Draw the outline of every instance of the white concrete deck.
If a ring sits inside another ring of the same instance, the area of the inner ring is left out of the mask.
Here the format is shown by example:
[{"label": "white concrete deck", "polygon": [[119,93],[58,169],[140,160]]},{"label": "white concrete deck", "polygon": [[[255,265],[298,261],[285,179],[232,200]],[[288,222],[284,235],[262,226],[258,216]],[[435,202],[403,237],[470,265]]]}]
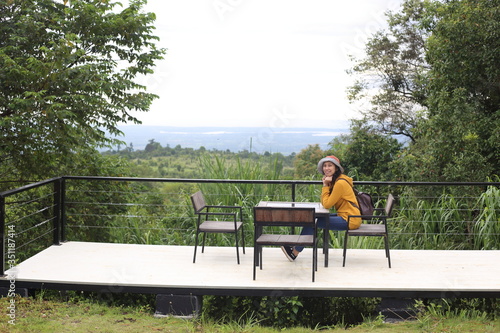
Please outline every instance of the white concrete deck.
[{"label": "white concrete deck", "polygon": [[324,268],[320,249],[316,282],[311,282],[311,250],[306,248],[295,262],[289,262],[279,248],[263,248],[263,270],[257,269],[257,280],[252,279],[253,247],[247,247],[245,256],[240,252],[241,265],[236,264],[235,247],[206,247],[204,253],[198,252],[196,264],[191,263],[194,248],[190,246],[142,245],[76,242],[68,242],[58,246],[53,246],[39,253],[6,272],[6,276],[0,278],[0,286],[8,286],[9,280],[15,278],[16,288],[31,287],[42,285],[48,288],[58,286],[62,289],[95,288],[95,290],[118,292],[133,289],[158,293],[192,292],[196,294],[290,295],[295,294],[317,296],[347,296],[418,295],[453,296],[481,294],[486,296],[500,295],[500,251],[485,251],[391,250],[392,268],[389,269],[383,250],[348,250],[346,267],[342,267],[342,253],[340,249],[331,249],[329,267]]}]

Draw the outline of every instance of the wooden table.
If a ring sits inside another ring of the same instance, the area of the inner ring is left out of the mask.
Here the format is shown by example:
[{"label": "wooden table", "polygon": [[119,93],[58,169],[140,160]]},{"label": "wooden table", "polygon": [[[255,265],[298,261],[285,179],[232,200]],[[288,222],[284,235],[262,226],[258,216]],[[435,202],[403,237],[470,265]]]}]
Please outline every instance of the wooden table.
[{"label": "wooden table", "polygon": [[328,226],[329,222],[329,218],[330,211],[322,206],[322,204],[318,202],[297,202],[275,201],[260,201],[257,207],[292,207],[315,208],[315,217],[327,217],[326,222],[326,228],[323,234],[323,252],[325,257],[325,261],[324,266],[328,268],[328,255],[330,235]]}]

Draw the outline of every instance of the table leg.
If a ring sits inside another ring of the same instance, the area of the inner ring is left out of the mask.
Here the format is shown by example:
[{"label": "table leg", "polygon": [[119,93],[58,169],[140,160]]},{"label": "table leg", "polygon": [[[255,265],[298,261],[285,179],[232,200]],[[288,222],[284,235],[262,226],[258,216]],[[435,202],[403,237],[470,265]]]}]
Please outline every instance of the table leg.
[{"label": "table leg", "polygon": [[326,223],[324,231],[323,249],[325,258],[325,262],[323,266],[328,267],[329,261],[329,242],[330,238],[329,219],[329,215],[326,219]]}]

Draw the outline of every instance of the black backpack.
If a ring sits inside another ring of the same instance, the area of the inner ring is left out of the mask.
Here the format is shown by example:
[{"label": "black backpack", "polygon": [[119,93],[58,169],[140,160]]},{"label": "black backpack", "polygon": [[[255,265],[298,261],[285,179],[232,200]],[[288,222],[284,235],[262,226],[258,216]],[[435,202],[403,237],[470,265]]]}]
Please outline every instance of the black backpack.
[{"label": "black backpack", "polygon": [[371,195],[367,193],[358,191],[358,190],[353,187],[346,179],[342,178],[339,178],[349,183],[351,186],[357,199],[357,204],[352,202],[350,203],[354,206],[360,210],[361,215],[373,215],[375,209]]}]

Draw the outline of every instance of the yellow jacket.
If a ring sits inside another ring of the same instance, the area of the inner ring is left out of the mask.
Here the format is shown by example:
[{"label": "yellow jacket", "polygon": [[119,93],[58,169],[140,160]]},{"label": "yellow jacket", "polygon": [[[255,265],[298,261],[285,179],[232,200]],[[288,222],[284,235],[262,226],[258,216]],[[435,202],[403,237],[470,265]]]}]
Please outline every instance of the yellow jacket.
[{"label": "yellow jacket", "polygon": [[[348,175],[341,174],[334,184],[332,192],[330,194],[330,187],[323,185],[320,201],[323,206],[328,209],[335,208],[337,215],[340,216],[347,221],[349,215],[360,215],[359,209],[353,206],[351,202],[357,205],[357,201],[352,187],[353,183],[353,179],[347,176]],[[349,221],[349,229],[357,229],[361,224],[361,218],[351,218]],[[340,180],[342,178],[348,181]]]}]

